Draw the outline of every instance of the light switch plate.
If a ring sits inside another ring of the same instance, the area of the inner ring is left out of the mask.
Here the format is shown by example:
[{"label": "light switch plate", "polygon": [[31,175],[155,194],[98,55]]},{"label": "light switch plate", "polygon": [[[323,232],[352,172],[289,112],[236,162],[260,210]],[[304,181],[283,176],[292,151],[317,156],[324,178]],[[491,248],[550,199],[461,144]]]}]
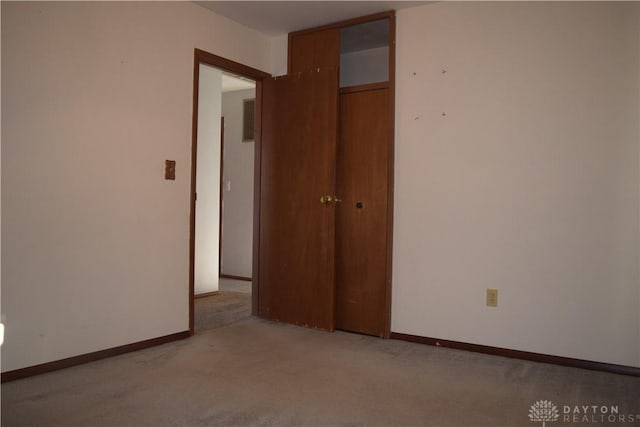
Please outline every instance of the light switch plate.
[{"label": "light switch plate", "polygon": [[174,160],[165,160],[165,180],[175,180],[175,173],[176,161]]}]

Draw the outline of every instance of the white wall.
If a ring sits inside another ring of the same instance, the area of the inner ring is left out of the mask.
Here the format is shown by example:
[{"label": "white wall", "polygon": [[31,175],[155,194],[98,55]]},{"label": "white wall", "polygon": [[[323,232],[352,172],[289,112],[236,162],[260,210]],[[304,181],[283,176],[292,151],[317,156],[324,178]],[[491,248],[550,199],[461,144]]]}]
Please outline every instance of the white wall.
[{"label": "white wall", "polygon": [[[397,12],[396,181],[392,330],[397,332],[640,367],[639,188],[639,24],[637,3],[437,3]],[[499,307],[485,307],[485,289],[499,288]]]},{"label": "white wall", "polygon": [[221,124],[222,108],[222,72],[217,69],[206,64],[199,64],[199,82],[197,146],[196,185],[197,198],[196,203],[196,218],[194,276],[194,293],[198,294],[218,291],[219,285],[219,253],[220,205]]},{"label": "white wall", "polygon": [[[189,2],[70,2],[24,3],[2,2],[2,315],[6,317],[6,339],[2,349],[2,371],[7,371],[188,330],[188,278],[190,178],[193,66],[193,51],[196,47],[266,71],[270,68],[270,39]],[[163,180],[164,159],[177,160],[176,181]]]},{"label": "white wall", "polygon": [[287,75],[288,46],[288,34],[283,34],[271,38],[270,52],[271,68],[271,74],[275,76],[283,75]]},{"label": "white wall", "polygon": [[223,231],[222,270],[223,274],[252,278],[253,204],[254,150],[255,142],[242,142],[243,116],[243,100],[255,98],[255,89],[225,92],[222,97],[222,110],[225,122],[224,176],[223,209]]}]

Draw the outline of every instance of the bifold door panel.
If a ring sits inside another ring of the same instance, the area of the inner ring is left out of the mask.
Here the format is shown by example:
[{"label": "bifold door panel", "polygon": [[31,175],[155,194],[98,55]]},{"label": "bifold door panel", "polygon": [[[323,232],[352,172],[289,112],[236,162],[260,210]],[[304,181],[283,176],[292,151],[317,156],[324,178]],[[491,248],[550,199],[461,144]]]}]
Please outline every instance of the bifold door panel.
[{"label": "bifold door panel", "polygon": [[389,89],[374,90],[340,94],[340,134],[337,159],[337,193],[342,200],[336,211],[336,328],[379,336],[384,336],[385,326],[387,231],[387,223],[389,142],[391,137]]},{"label": "bifold door panel", "polygon": [[262,103],[261,181],[259,263],[259,293],[258,312],[260,316],[275,320],[332,331],[335,327],[334,260],[335,204],[321,203],[321,197],[335,194],[335,165],[338,130],[338,71],[333,68],[297,73],[264,81]]}]

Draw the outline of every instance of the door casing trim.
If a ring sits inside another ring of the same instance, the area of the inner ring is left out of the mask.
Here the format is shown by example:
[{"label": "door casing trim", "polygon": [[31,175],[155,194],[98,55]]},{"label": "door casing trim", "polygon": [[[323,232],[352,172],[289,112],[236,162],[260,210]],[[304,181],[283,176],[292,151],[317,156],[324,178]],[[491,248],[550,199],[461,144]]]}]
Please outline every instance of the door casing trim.
[{"label": "door casing trim", "polygon": [[198,99],[199,77],[199,64],[206,64],[222,70],[254,80],[256,84],[256,99],[254,161],[254,190],[253,223],[253,263],[252,267],[254,280],[252,284],[252,313],[256,315],[258,303],[258,291],[257,274],[259,263],[259,239],[260,185],[261,122],[262,110],[261,106],[262,94],[262,81],[272,76],[268,73],[196,48],[194,52],[193,85],[192,133],[190,201],[189,250],[189,334],[194,335],[194,312],[195,254],[195,215],[196,193],[197,132],[198,124]]}]

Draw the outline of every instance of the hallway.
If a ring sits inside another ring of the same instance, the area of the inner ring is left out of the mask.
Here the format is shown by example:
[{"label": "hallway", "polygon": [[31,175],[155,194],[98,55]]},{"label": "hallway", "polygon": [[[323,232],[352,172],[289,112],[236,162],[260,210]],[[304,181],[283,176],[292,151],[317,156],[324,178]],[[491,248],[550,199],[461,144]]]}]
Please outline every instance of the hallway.
[{"label": "hallway", "polygon": [[195,332],[196,334],[247,319],[251,316],[251,282],[221,278],[220,281],[218,294],[195,299]]}]

